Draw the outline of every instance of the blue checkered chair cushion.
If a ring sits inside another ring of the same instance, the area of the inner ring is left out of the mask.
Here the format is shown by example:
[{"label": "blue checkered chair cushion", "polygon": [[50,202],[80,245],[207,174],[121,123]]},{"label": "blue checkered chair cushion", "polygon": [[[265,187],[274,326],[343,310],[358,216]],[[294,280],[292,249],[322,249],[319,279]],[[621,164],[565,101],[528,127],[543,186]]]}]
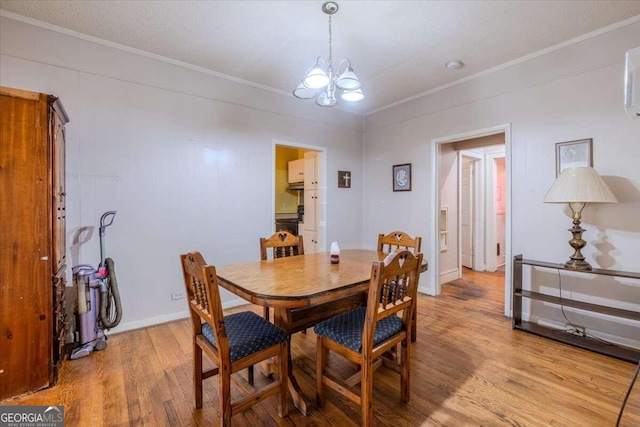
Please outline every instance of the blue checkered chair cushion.
[{"label": "blue checkered chair cushion", "polygon": [[[289,339],[289,335],[284,331],[256,314],[248,311],[232,314],[224,317],[224,321],[230,348],[230,357],[232,362],[285,341]],[[202,325],[202,334],[212,345],[216,346],[215,333],[213,329],[207,322]]]},{"label": "blue checkered chair cushion", "polygon": [[[316,325],[314,328],[315,333],[328,338],[359,353],[362,351],[362,335],[364,326],[366,311],[366,307],[362,307],[333,317]],[[402,320],[397,316],[391,315],[377,322],[374,338],[374,346],[382,342],[397,333],[402,329]]]}]

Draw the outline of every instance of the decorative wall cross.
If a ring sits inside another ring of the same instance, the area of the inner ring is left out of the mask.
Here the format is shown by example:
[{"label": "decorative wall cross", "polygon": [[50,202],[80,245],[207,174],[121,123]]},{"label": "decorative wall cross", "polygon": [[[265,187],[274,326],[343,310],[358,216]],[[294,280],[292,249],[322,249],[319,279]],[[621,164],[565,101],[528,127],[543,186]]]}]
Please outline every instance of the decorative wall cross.
[{"label": "decorative wall cross", "polygon": [[351,188],[351,172],[349,171],[338,171],[338,188]]}]

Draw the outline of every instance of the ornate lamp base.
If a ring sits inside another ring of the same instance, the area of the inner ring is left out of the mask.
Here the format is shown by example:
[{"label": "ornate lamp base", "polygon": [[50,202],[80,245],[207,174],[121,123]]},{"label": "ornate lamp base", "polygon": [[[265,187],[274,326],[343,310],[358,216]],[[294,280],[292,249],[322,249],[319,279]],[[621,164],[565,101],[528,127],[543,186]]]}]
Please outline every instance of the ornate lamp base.
[{"label": "ornate lamp base", "polygon": [[572,233],[572,238],[569,242],[570,246],[574,249],[574,253],[564,265],[565,268],[573,270],[592,270],[591,265],[585,261],[585,257],[581,254],[581,249],[586,246],[586,241],[582,239],[582,233],[587,230],[581,228],[580,224],[581,222],[581,212],[584,207],[584,203],[579,210],[574,210],[574,207],[570,204],[573,215],[573,227],[568,230]]},{"label": "ornate lamp base", "polygon": [[575,270],[588,271],[592,270],[592,266],[587,262],[583,260],[575,260],[571,259],[564,264],[564,267],[571,270]]}]

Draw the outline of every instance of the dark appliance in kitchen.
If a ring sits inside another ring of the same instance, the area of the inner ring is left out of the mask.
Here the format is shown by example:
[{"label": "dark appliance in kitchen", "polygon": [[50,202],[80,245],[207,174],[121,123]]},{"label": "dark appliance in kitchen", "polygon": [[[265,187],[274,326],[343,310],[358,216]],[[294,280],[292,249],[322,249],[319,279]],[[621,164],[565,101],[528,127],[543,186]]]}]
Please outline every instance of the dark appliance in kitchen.
[{"label": "dark appliance in kitchen", "polygon": [[285,218],[281,219],[275,219],[275,225],[276,231],[287,231],[296,236],[298,235],[298,226],[299,222],[297,218]]},{"label": "dark appliance in kitchen", "polygon": [[275,223],[275,228],[276,232],[284,230],[289,232],[295,236],[299,235],[299,223],[303,221],[304,209],[304,205],[297,205],[297,216],[294,216],[294,214],[276,214]]}]

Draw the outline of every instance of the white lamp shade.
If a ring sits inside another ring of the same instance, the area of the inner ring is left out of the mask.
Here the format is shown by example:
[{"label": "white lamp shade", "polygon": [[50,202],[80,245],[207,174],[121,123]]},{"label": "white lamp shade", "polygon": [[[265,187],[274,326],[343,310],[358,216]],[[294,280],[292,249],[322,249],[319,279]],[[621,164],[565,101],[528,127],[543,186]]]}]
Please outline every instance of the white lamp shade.
[{"label": "white lamp shade", "polygon": [[324,87],[328,84],[330,80],[324,70],[317,65],[309,71],[305,77],[303,81],[304,86],[308,88],[317,89]]},{"label": "white lamp shade", "polygon": [[617,203],[616,197],[595,170],[591,167],[574,167],[564,169],[555,181],[547,193],[544,200],[545,203]]},{"label": "white lamp shade", "polygon": [[307,87],[301,82],[296,88],[293,92],[294,96],[300,99],[311,99],[315,97],[317,92],[315,89],[312,89]]},{"label": "white lamp shade", "polygon": [[346,71],[339,76],[336,82],[337,87],[343,90],[356,90],[361,87],[361,83],[356,75],[350,67]]},{"label": "white lamp shade", "polygon": [[342,93],[341,98],[346,101],[352,102],[356,102],[361,100],[365,97],[364,96],[363,92],[359,89],[355,90],[346,90]]}]

